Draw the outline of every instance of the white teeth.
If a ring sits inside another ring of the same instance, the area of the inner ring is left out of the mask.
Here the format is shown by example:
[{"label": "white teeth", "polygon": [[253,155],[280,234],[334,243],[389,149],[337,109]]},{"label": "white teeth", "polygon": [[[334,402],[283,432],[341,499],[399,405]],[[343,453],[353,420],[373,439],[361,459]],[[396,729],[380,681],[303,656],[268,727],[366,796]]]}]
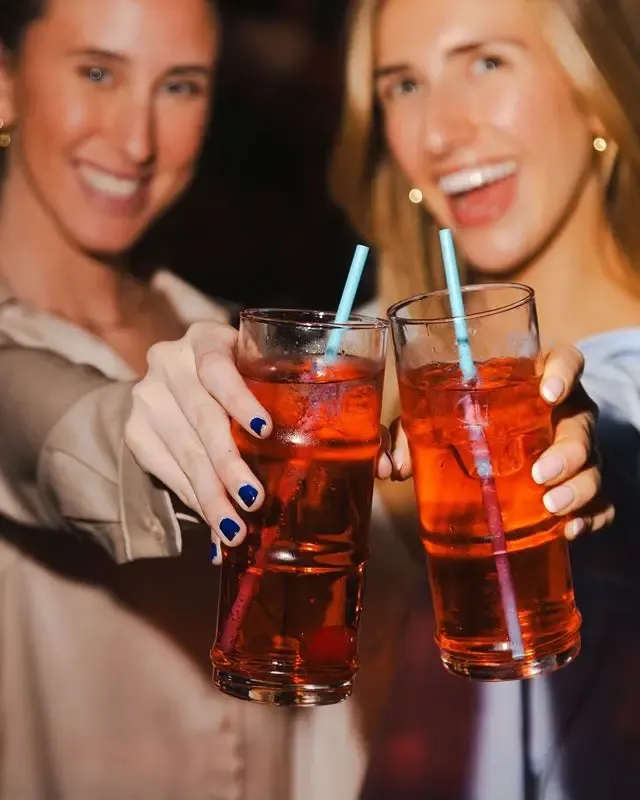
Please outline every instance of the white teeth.
[{"label": "white teeth", "polygon": [[129,179],[119,178],[91,167],[86,166],[82,166],[80,170],[85,181],[90,187],[97,191],[119,198],[128,198],[133,196],[140,189],[140,181]]},{"label": "white teeth", "polygon": [[446,195],[455,195],[470,191],[493,183],[508,177],[516,172],[516,164],[512,162],[461,170],[442,177],[439,182],[439,187]]}]

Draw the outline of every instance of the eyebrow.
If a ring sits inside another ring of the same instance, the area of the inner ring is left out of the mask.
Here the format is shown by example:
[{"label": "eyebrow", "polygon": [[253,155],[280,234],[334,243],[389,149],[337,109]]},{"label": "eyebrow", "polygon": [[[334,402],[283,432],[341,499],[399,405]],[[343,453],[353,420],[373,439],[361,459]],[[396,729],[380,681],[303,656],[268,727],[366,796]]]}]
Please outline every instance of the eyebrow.
[{"label": "eyebrow", "polygon": [[[446,53],[446,59],[448,60],[469,54],[486,47],[492,43],[501,44],[518,45],[519,43],[514,39],[504,38],[494,40],[474,41],[456,46]],[[374,71],[374,79],[378,79],[403,72],[409,69],[409,63],[400,63],[384,66]]]},{"label": "eyebrow", "polygon": [[83,48],[85,49],[70,50],[69,55],[77,57],[81,57],[103,59],[113,61],[119,61],[124,62],[128,60],[124,55],[116,52],[94,48]]},{"label": "eyebrow", "polygon": [[[129,58],[123,54],[117,52],[93,48],[70,51],[70,55],[76,57],[80,57],[124,63],[128,62]],[[169,68],[166,72],[167,75],[177,76],[199,74],[205,77],[211,77],[212,69],[210,66],[201,64],[187,64],[185,65],[177,65]]]},{"label": "eyebrow", "polygon": [[389,76],[397,74],[408,70],[408,64],[394,64],[375,69],[374,71],[374,79],[380,79]]}]

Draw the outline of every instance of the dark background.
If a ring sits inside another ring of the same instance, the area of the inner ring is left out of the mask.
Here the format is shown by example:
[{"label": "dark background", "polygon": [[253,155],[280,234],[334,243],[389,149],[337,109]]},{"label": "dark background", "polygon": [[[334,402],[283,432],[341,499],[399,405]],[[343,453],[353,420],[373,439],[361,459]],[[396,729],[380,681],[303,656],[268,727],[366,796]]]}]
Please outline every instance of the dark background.
[{"label": "dark background", "polygon": [[[167,266],[213,296],[243,305],[292,305],[335,309],[357,238],[328,196],[327,165],[340,117],[346,12],[345,0],[222,0],[223,47],[214,100],[214,115],[196,183],[181,203],[159,224],[140,250],[147,262]],[[358,302],[370,298],[374,288],[373,268],[366,271]]]}]

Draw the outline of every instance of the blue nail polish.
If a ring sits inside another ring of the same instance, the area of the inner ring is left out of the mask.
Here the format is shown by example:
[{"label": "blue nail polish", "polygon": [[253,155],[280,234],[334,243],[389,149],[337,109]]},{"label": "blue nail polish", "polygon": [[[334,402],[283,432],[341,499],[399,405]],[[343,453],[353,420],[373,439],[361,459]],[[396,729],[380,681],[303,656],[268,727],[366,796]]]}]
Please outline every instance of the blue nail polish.
[{"label": "blue nail polish", "polygon": [[256,417],[251,420],[250,425],[251,430],[257,435],[261,437],[263,429],[266,427],[266,421],[260,417]]},{"label": "blue nail polish", "polygon": [[219,547],[217,543],[213,542],[210,547],[210,551],[209,555],[211,563],[216,563],[219,555]]},{"label": "blue nail polish", "polygon": [[235,538],[240,531],[240,527],[233,519],[229,518],[223,518],[220,523],[219,528],[221,532],[230,543]]},{"label": "blue nail polish", "polygon": [[246,507],[250,508],[255,502],[258,496],[258,491],[254,487],[249,484],[245,484],[238,489],[238,494],[240,498]]}]

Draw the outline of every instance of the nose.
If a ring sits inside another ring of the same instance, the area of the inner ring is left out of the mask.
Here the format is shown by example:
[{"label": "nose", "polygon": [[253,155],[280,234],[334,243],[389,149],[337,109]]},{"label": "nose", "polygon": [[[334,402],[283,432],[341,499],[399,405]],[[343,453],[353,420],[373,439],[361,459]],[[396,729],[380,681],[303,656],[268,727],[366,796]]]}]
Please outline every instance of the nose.
[{"label": "nose", "polygon": [[118,109],[114,121],[114,130],[117,146],[129,161],[140,167],[152,163],[155,157],[155,114],[153,100],[150,98],[131,95]]},{"label": "nose", "polygon": [[472,105],[464,92],[457,91],[449,84],[432,86],[425,104],[423,119],[423,145],[428,154],[436,158],[445,158],[457,153],[470,145],[474,140],[476,129],[472,114]]}]

